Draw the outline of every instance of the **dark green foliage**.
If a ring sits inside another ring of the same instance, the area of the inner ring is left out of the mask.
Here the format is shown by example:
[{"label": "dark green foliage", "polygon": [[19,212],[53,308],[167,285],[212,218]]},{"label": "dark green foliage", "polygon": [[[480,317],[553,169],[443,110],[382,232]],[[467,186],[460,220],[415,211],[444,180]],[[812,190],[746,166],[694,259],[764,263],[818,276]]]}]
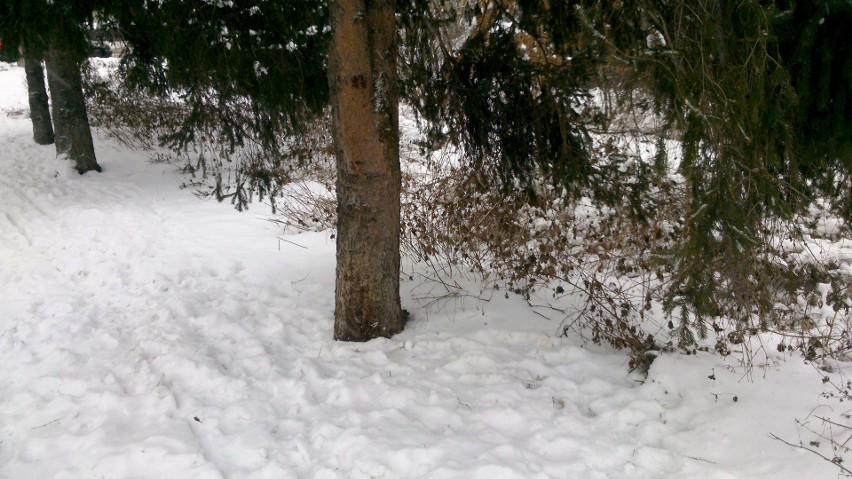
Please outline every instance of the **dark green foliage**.
[{"label": "dark green foliage", "polygon": [[835,199],[837,209],[847,221],[852,220],[852,135],[852,24],[852,3],[845,0],[802,0],[779,2],[782,9],[777,12],[774,27],[779,39],[779,49],[782,60],[790,76],[791,83],[797,94],[796,139],[799,146],[799,167],[803,176],[812,180],[819,191]]},{"label": "dark green foliage", "polygon": [[92,12],[104,4],[106,0],[55,1],[49,2],[45,0],[0,0],[0,30],[4,43],[19,45],[26,34],[28,38],[28,46],[32,55],[42,59],[50,42],[58,45],[79,61],[85,60],[88,50],[88,45],[86,40],[87,22],[92,16]]},{"label": "dark green foliage", "polygon": [[[838,71],[850,61],[845,46],[834,48],[811,41],[807,28],[789,26],[807,10],[812,26],[820,23],[803,1],[792,11],[777,10],[773,5],[753,0],[726,2],[703,0],[670,4],[650,2],[644,11],[656,41],[635,58],[667,127],[680,136],[683,148],[679,171],[685,184],[686,203],[678,241],[660,259],[672,267],[674,276],[667,295],[666,308],[670,314],[677,308],[683,321],[681,343],[693,342],[687,326],[695,326],[702,337],[707,333],[706,320],[723,317],[744,329],[768,328],[776,311],[777,296],[770,286],[787,273],[769,260],[778,253],[770,243],[782,224],[807,211],[808,206],[820,195],[836,206],[848,209],[849,154],[842,149],[850,130],[841,126],[843,118],[832,101],[820,103],[817,98],[835,97],[843,106],[850,83],[844,84]],[[828,71],[817,72],[808,56],[834,59]],[[794,289],[802,287],[809,279],[800,277]],[[824,107],[834,112],[829,124]]]},{"label": "dark green foliage", "polygon": [[326,3],[319,0],[281,1],[263,0],[211,2],[123,0],[112,4],[105,12],[129,47],[121,62],[120,75],[123,81],[118,90],[128,91],[127,98],[149,95],[159,96],[167,104],[179,99],[181,105],[180,127],[160,136],[160,142],[182,156],[192,156],[193,171],[209,171],[215,178],[214,194],[219,200],[229,199],[241,210],[254,198],[272,197],[287,175],[288,165],[310,159],[293,142],[316,126],[328,101],[325,57],[329,39]]},{"label": "dark green foliage", "polygon": [[679,2],[675,8],[662,8],[652,11],[649,22],[659,39],[640,59],[640,66],[648,75],[647,83],[668,126],[681,134],[683,152],[679,167],[686,186],[687,202],[680,242],[670,256],[675,266],[675,282],[670,291],[668,309],[681,304],[684,320],[693,311],[699,319],[699,330],[704,333],[702,318],[719,316],[729,293],[748,292],[750,297],[733,300],[747,317],[756,312],[763,318],[773,306],[766,295],[750,294],[763,287],[755,282],[755,254],[762,252],[767,238],[763,220],[774,216],[788,217],[802,206],[797,187],[800,183],[792,144],[793,138],[788,105],[795,104],[795,96],[787,81],[787,74],[779,63],[772,60],[773,38],[770,34],[768,11],[756,1],[722,2],[700,0],[695,2]]},{"label": "dark green foliage", "polygon": [[[555,2],[526,1],[473,3],[458,12],[451,1],[437,9],[415,4],[403,13],[403,75],[404,95],[426,121],[432,141],[439,145],[447,143],[461,146],[474,167],[488,172],[507,189],[517,181],[528,187],[542,174],[559,187],[575,193],[578,186],[587,186],[597,170],[589,151],[591,141],[587,128],[600,125],[602,118],[590,101],[585,85],[603,60],[598,44],[583,41],[576,6],[582,2]],[[448,27],[471,31],[457,39],[448,34]]]},{"label": "dark green foliage", "polygon": [[[586,179],[591,174],[587,149],[589,140],[583,125],[591,119],[584,118],[580,103],[584,101],[583,94],[558,81],[564,75],[569,75],[568,68],[545,65],[537,66],[519,57],[515,34],[507,31],[494,31],[487,40],[482,35],[469,40],[451,63],[446,63],[426,89],[435,93],[435,97],[421,96],[419,105],[425,113],[437,115],[449,141],[464,145],[476,165],[493,168],[496,175],[506,185],[515,177],[529,184],[538,173],[531,165],[538,165],[557,184]],[[434,129],[433,135],[438,136],[442,133]]]},{"label": "dark green foliage", "polygon": [[121,63],[128,84],[155,94],[180,95],[192,111],[183,128],[165,141],[180,148],[197,139],[197,133],[216,134],[232,147],[240,145],[244,137],[257,137],[265,144],[274,145],[282,132],[296,131],[312,116],[319,114],[328,101],[325,56],[328,40],[326,4],[316,0],[288,1],[189,2],[180,0],[157,2],[128,0],[110,8],[109,13],[115,17],[131,49]]},{"label": "dark green foliage", "polygon": [[534,184],[542,175],[568,193],[592,194],[598,201],[627,208],[640,224],[654,214],[653,184],[663,182],[665,160],[629,169],[616,148],[592,152],[591,132],[608,121],[587,99],[601,68],[625,79],[623,86],[651,99],[663,123],[659,138],[680,138],[679,172],[685,201],[668,202],[683,207],[673,242],[658,254],[658,263],[673,275],[667,286],[667,312],[680,314],[679,341],[687,346],[706,333],[709,318],[728,317],[742,327],[765,326],[775,310],[770,283],[783,274],[767,260],[775,253],[769,241],[780,231],[774,226],[806,211],[815,199],[823,197],[847,213],[850,209],[849,96],[849,1],[791,2],[790,7],[757,0],[722,2],[717,0],[608,2],[479,1],[462,8],[448,1],[403,11],[406,95],[430,128],[432,142],[459,145],[474,168],[482,169],[506,189]]}]

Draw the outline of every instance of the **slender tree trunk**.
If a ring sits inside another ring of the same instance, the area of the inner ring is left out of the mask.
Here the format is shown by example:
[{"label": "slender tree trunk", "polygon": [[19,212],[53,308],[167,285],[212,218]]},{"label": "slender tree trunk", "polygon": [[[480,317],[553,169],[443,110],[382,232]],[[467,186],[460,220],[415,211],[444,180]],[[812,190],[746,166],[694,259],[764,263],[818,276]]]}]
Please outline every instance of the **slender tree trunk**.
[{"label": "slender tree trunk", "polygon": [[92,137],[82,90],[80,66],[74,55],[55,45],[50,45],[47,52],[46,63],[49,88],[53,105],[52,112],[55,134],[55,143],[58,156],[65,156],[74,161],[76,170],[81,174],[92,170],[100,172],[101,168],[96,161]]},{"label": "slender tree trunk", "polygon": [[28,89],[29,103],[33,128],[33,136],[36,143],[42,145],[47,145],[54,142],[54,133],[51,120],[43,68],[41,60],[38,56],[34,54],[33,49],[25,40],[23,50],[24,64]]},{"label": "slender tree trunk", "polygon": [[396,63],[397,49],[396,43],[395,2],[391,0],[335,0],[331,7],[333,38],[329,62],[329,78],[333,116],[333,129],[337,162],[337,259],[334,338],[339,340],[364,341],[378,337],[388,337],[401,331],[404,323],[400,304],[399,283],[400,261],[400,198],[401,182],[398,139],[398,93]]}]

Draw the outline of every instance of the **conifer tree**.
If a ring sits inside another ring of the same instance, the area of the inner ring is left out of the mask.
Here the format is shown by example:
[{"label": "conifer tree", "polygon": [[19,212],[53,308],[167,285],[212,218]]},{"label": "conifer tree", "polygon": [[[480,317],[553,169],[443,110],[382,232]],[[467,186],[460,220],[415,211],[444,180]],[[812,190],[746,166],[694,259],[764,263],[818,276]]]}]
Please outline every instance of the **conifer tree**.
[{"label": "conifer tree", "polygon": [[[668,307],[707,318],[719,313],[719,301],[755,280],[750,261],[766,242],[763,227],[770,218],[790,218],[818,194],[826,194],[840,206],[848,195],[849,154],[832,145],[848,145],[849,56],[839,39],[848,22],[848,2],[823,0],[804,2],[648,0],[625,2],[522,0],[478,0],[334,1],[331,25],[325,3],[317,0],[222,2],[204,2],[123,0],[110,7],[132,48],[122,66],[128,83],[162,94],[179,93],[191,110],[184,128],[165,140],[179,146],[193,142],[200,131],[214,132],[235,146],[250,136],[275,146],[282,132],[295,133],[332,101],[339,172],[340,228],[356,232],[354,241],[372,241],[366,232],[380,222],[388,232],[397,216],[352,215],[353,223],[347,226],[346,208],[384,211],[348,185],[388,195],[380,200],[398,204],[398,165],[389,143],[398,136],[396,116],[385,101],[394,102],[395,78],[400,77],[400,98],[414,107],[435,143],[460,145],[470,167],[486,172],[496,187],[526,186],[531,203],[535,201],[535,183],[542,177],[568,197],[591,196],[601,203],[624,206],[623,173],[615,157],[603,161],[591,154],[592,130],[607,121],[593,100],[593,76],[603,67],[617,69],[633,79],[628,85],[651,97],[668,133],[682,139],[684,154],[679,170],[686,186],[686,223],[678,245],[667,255],[674,274]],[[338,250],[338,305],[357,297],[353,315],[341,313],[335,335],[343,339],[363,339],[400,330],[398,294],[378,294],[362,285],[375,282],[346,261],[347,251],[368,251],[354,243]],[[368,135],[381,146],[362,158],[345,144],[370,124],[380,127]],[[399,19],[399,52],[385,36],[389,27],[376,19],[392,15]],[[366,36],[365,48],[357,49],[339,39],[329,51],[330,30],[355,40]],[[376,277],[391,278],[398,274],[398,261],[369,260],[382,266]],[[381,241],[382,258],[398,258],[398,243]],[[360,71],[349,70],[349,60],[372,58]],[[639,196],[651,182],[634,178],[631,186]],[[362,103],[345,99],[356,84]],[[762,313],[773,306],[763,296],[756,306]],[[462,33],[453,39],[446,33],[451,26]],[[333,67],[326,84],[326,60]],[[636,209],[637,221],[647,212]],[[742,305],[750,297],[734,297]],[[394,72],[396,54],[402,59]],[[363,179],[352,175],[363,169]]]},{"label": "conifer tree", "polygon": [[[621,191],[619,173],[589,154],[589,129],[602,113],[586,100],[595,85],[588,81],[599,66],[618,70],[641,95],[649,95],[664,123],[663,136],[680,138],[684,152],[679,168],[686,188],[685,223],[675,247],[661,256],[673,272],[666,305],[670,313],[680,306],[682,344],[691,344],[694,328],[702,332],[706,319],[727,313],[766,318],[773,308],[763,256],[771,234],[766,225],[804,211],[818,194],[848,214],[850,189],[849,117],[850,60],[848,41],[850,3],[842,1],[765,2],[756,0],[722,2],[717,0],[608,2],[517,0],[491,0],[460,5],[456,2],[414,2],[414,8],[403,13],[406,93],[420,115],[428,120],[434,139],[464,146],[473,167],[490,171],[497,184],[522,185],[542,176],[568,193],[589,195],[606,204],[618,204]],[[443,25],[461,25],[469,32],[456,42],[442,35]],[[636,221],[648,213],[639,209]]]},{"label": "conifer tree", "polygon": [[82,87],[81,68],[87,56],[88,46],[84,31],[84,24],[97,6],[97,1],[61,2],[50,2],[43,0],[3,0],[0,4],[0,29],[17,43],[26,38],[29,47],[39,49],[44,46],[48,84],[53,105],[52,115],[57,155],[66,157],[75,163],[75,169],[81,174],[91,170],[102,171],[96,160]]}]

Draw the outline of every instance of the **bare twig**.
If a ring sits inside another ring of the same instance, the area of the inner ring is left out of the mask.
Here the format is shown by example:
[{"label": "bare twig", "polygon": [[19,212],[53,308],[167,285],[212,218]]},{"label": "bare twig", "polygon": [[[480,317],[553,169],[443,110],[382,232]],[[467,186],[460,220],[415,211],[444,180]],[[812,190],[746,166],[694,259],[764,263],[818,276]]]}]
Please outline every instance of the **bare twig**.
[{"label": "bare twig", "polygon": [[840,458],[836,457],[834,458],[830,458],[818,451],[800,444],[795,444],[787,441],[779,437],[774,434],[770,433],[770,437],[783,443],[791,447],[807,451],[818,456],[824,460],[833,464],[844,472],[848,476],[852,476],[852,470],[849,469],[842,465]]}]

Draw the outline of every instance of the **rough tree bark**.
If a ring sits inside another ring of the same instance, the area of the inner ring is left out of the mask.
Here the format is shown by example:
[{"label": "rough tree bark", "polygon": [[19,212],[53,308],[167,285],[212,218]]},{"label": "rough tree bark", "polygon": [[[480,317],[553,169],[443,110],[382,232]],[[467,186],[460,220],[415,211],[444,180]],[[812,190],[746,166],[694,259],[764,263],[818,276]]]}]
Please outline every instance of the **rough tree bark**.
[{"label": "rough tree bark", "polygon": [[52,144],[54,140],[54,133],[51,120],[43,68],[41,58],[35,54],[30,42],[24,41],[23,46],[23,56],[28,90],[29,104],[33,129],[33,137],[36,143],[42,145]]},{"label": "rough tree bark", "polygon": [[57,156],[65,155],[75,162],[75,169],[81,174],[92,170],[100,172],[101,168],[96,160],[91,132],[82,90],[80,64],[73,53],[52,44],[48,49],[45,61],[50,92],[53,105],[52,114],[55,131],[55,141]]},{"label": "rough tree bark", "polygon": [[388,337],[401,331],[404,325],[399,294],[400,248],[400,198],[401,182],[398,139],[398,94],[396,60],[397,53],[395,15],[395,2],[391,0],[335,0],[331,7],[333,38],[329,61],[329,79],[333,117],[333,130],[337,163],[337,259],[334,338],[339,340],[364,341],[378,337]]}]

